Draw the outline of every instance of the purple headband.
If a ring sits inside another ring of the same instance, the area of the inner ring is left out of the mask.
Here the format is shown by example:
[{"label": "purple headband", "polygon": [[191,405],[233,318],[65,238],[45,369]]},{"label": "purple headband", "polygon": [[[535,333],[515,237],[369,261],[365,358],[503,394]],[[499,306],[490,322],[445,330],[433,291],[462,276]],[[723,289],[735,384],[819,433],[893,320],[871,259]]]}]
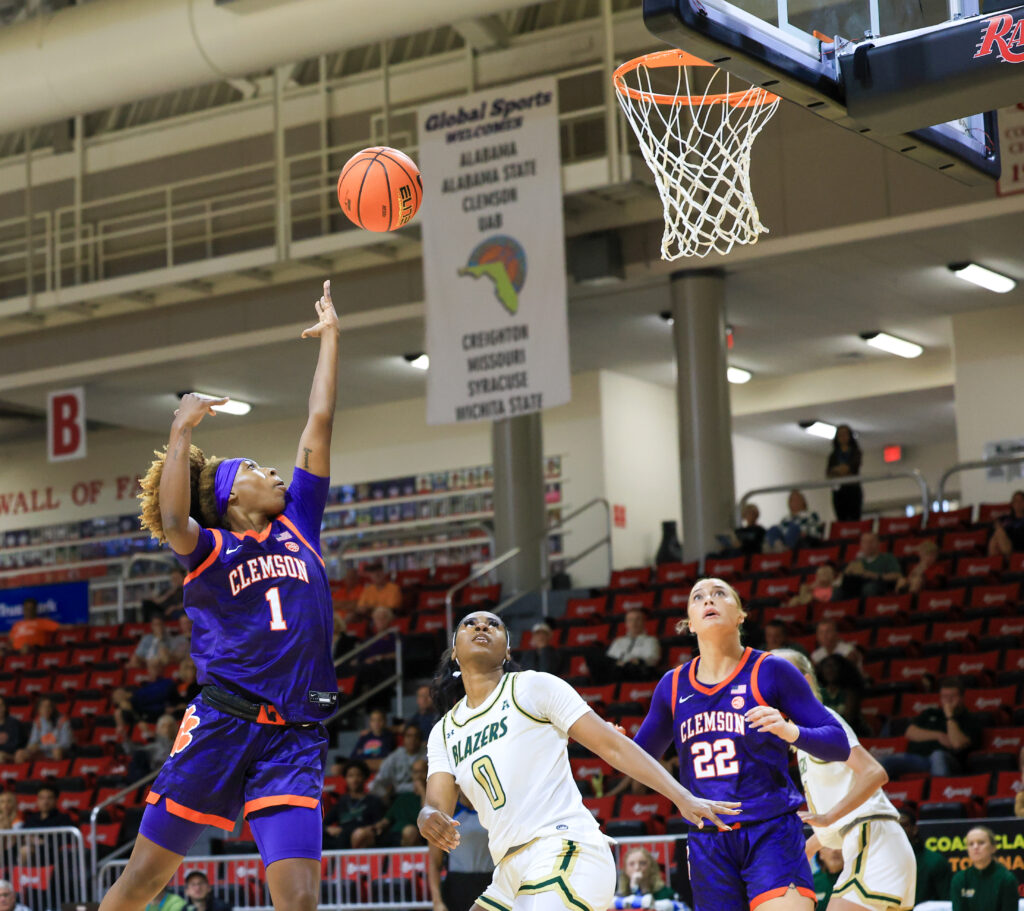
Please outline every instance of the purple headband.
[{"label": "purple headband", "polygon": [[224,460],[218,464],[215,474],[214,493],[216,507],[219,515],[224,516],[230,494],[239,468],[245,459],[241,458],[232,458]]}]

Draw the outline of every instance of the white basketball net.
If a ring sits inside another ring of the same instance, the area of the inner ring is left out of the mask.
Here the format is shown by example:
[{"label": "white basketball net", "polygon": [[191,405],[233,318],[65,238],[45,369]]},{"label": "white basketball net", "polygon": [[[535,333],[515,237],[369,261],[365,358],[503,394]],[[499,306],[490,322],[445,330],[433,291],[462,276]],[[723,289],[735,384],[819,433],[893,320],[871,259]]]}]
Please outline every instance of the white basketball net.
[{"label": "white basketball net", "polygon": [[653,173],[663,205],[665,226],[661,250],[662,259],[669,261],[688,256],[704,257],[713,252],[726,255],[736,243],[751,244],[768,231],[761,221],[751,190],[749,172],[753,140],[778,108],[779,98],[753,86],[732,93],[729,72],[708,66],[711,76],[705,89],[695,95],[691,92],[689,65],[657,66],[658,71],[677,69],[675,93],[659,93],[652,88],[650,68],[642,63],[626,72],[617,71],[615,79],[620,104],[637,137],[644,158]]}]

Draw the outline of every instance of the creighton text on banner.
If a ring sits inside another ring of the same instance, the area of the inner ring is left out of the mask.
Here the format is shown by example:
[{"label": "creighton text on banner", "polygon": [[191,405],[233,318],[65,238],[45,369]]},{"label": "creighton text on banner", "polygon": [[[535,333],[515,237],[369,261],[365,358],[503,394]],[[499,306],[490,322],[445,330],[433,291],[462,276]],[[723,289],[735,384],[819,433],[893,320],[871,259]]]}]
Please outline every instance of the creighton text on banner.
[{"label": "creighton text on banner", "polygon": [[563,404],[570,400],[565,263],[559,145],[558,105],[555,81],[547,77],[427,105],[419,110],[420,166],[424,181],[423,242],[427,353],[431,359],[427,381],[427,422],[437,424],[512,417]]}]

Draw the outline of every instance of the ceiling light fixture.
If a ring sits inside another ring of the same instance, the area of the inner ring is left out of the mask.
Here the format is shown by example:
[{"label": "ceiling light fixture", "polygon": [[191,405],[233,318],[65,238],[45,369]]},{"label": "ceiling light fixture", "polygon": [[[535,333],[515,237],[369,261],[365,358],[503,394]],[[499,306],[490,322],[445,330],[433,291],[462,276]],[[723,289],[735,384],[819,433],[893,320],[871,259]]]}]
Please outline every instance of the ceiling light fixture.
[{"label": "ceiling light fixture", "polygon": [[750,381],[752,377],[752,373],[742,368],[730,366],[727,369],[727,379],[730,384],[744,384]]},{"label": "ceiling light fixture", "polygon": [[911,359],[918,357],[923,353],[923,347],[917,344],[883,332],[861,333],[861,337],[870,346],[890,354],[901,357]]},{"label": "ceiling light fixture", "polygon": [[424,371],[428,370],[430,362],[428,355],[422,352],[416,352],[403,355],[405,361],[413,368]]},{"label": "ceiling light fixture", "polygon": [[803,421],[798,424],[808,434],[829,440],[833,440],[836,433],[836,426],[825,422],[817,421]]},{"label": "ceiling light fixture", "polygon": [[[243,416],[249,414],[253,408],[250,403],[234,398],[228,398],[228,401],[221,405],[213,406],[213,411],[236,416]],[[222,394],[215,394],[207,392],[194,391],[194,394],[211,399],[218,399],[226,397]],[[179,392],[177,395],[179,399],[189,392]]]},{"label": "ceiling light fixture", "polygon": [[660,318],[665,322],[670,325],[674,325],[674,317],[672,311],[666,310],[659,313]]},{"label": "ceiling light fixture", "polygon": [[971,262],[950,263],[949,268],[956,277],[996,293],[1007,293],[1016,287],[1016,280]]}]

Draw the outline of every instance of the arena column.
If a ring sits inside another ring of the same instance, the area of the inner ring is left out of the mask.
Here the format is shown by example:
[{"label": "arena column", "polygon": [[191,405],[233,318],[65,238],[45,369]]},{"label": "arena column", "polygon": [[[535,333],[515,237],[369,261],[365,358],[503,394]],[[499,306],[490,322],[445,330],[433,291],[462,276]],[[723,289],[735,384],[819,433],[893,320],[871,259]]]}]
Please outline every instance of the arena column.
[{"label": "arena column", "polygon": [[535,587],[545,575],[547,542],[544,495],[545,491],[541,413],[535,413],[494,421],[492,425],[492,454],[494,470],[493,501],[496,557],[517,546],[522,549],[519,555],[496,570],[503,596],[529,590]]},{"label": "arena column", "polygon": [[670,279],[674,341],[677,366],[677,397],[684,553],[687,560],[702,560],[707,553],[717,549],[716,535],[732,529],[735,497],[731,429],[731,413],[727,378],[726,339],[724,311],[725,275],[719,270],[676,272]]}]

